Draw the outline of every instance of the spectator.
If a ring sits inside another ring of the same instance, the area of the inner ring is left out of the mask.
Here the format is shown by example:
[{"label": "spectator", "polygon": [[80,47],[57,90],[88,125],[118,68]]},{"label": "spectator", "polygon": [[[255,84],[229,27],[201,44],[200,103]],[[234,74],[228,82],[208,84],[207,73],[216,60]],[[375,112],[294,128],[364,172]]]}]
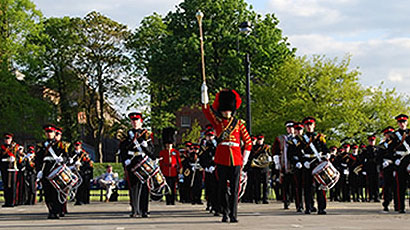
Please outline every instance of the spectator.
[{"label": "spectator", "polygon": [[100,186],[106,189],[106,198],[105,202],[109,202],[111,196],[113,192],[113,189],[115,189],[117,185],[118,181],[118,173],[113,173],[112,167],[111,165],[107,165],[106,169],[106,173],[105,173],[99,177],[94,181],[97,181],[100,185]]}]

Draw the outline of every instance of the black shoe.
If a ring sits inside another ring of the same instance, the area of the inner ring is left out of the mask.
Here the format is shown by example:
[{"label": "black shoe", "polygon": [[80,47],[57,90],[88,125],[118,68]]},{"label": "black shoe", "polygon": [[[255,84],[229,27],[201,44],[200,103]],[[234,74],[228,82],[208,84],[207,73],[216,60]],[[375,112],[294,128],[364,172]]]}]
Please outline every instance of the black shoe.
[{"label": "black shoe", "polygon": [[318,213],[318,215],[326,215],[327,214],[325,210],[319,210]]},{"label": "black shoe", "polygon": [[130,216],[132,218],[136,218],[137,216],[137,214],[135,213],[131,213]]},{"label": "black shoe", "polygon": [[216,213],[215,211],[214,216],[220,216],[220,215],[217,211]]},{"label": "black shoe", "polygon": [[59,217],[64,217],[65,215],[64,211],[63,213],[62,211],[59,215]]},{"label": "black shoe", "polygon": [[13,205],[8,205],[5,204],[1,206],[5,208],[10,207],[11,208],[15,206]]},{"label": "black shoe", "polygon": [[303,209],[302,208],[298,208],[297,211],[297,212],[302,213]]},{"label": "black shoe", "polygon": [[228,219],[228,217],[227,216],[223,216],[222,218],[222,222],[226,223]]},{"label": "black shoe", "polygon": [[309,210],[305,210],[305,214],[311,214],[311,211]]},{"label": "black shoe", "polygon": [[265,201],[264,199],[263,204],[269,204],[269,203],[266,199]]},{"label": "black shoe", "polygon": [[259,204],[260,202],[259,201],[255,201],[255,204]]},{"label": "black shoe", "polygon": [[77,202],[73,205],[77,206],[78,205],[82,205],[82,203],[78,202]]},{"label": "black shoe", "polygon": [[238,220],[234,217],[230,217],[230,223],[238,223]]},{"label": "black shoe", "polygon": [[317,212],[317,209],[314,207],[313,207],[309,210],[312,212]]},{"label": "black shoe", "polygon": [[379,203],[380,203],[380,200],[379,199],[375,199],[374,202]]},{"label": "black shoe", "polygon": [[407,212],[404,210],[401,210],[398,212],[402,214]]},{"label": "black shoe", "polygon": [[383,211],[383,212],[388,213],[389,211],[388,207],[386,206],[384,206]]},{"label": "black shoe", "polygon": [[47,219],[59,219],[59,217],[55,214],[49,214]]},{"label": "black shoe", "polygon": [[144,213],[140,216],[143,218],[148,218],[148,214],[146,213]]}]

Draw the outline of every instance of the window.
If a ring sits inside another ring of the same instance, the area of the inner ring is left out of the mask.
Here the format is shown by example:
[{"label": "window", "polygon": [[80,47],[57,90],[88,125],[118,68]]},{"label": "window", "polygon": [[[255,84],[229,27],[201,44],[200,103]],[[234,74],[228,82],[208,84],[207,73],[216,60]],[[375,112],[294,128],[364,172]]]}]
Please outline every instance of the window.
[{"label": "window", "polygon": [[181,116],[181,127],[184,128],[190,128],[191,126],[191,118],[188,116]]}]

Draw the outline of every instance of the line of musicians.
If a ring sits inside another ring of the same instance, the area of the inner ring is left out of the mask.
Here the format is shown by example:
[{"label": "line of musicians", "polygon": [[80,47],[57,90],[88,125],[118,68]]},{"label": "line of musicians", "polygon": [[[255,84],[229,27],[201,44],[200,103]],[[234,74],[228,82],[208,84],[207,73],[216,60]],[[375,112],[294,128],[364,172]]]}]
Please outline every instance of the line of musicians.
[{"label": "line of musicians", "polygon": [[14,142],[12,133],[5,133],[3,136],[3,141],[0,152],[0,166],[3,184],[5,202],[2,207],[13,207],[19,205],[32,205],[36,203],[36,195],[38,187],[42,188],[40,194],[43,193],[49,212],[48,219],[56,219],[62,217],[67,213],[66,202],[61,203],[58,198],[58,193],[56,189],[47,178],[58,165],[65,164],[81,176],[83,182],[79,186],[75,197],[77,205],[85,204],[89,203],[89,193],[90,181],[93,175],[93,163],[88,153],[82,147],[81,141],[76,141],[71,148],[70,144],[61,140],[63,129],[49,124],[43,127],[45,132],[46,140],[42,142],[35,147],[30,145],[27,152],[24,151],[24,147]]},{"label": "line of musicians", "polygon": [[[410,145],[409,128],[407,130],[408,116],[402,113],[396,117],[398,129],[389,126],[381,131],[383,137],[380,143],[376,144],[377,135],[369,135],[367,145],[361,145],[345,143],[339,148],[333,146],[328,150],[326,146],[324,135],[313,132],[316,121],[313,117],[305,118],[301,123],[290,121],[285,123],[287,134],[277,137],[272,149],[275,163],[271,173],[274,181],[277,172],[280,183],[275,190],[277,197],[281,197],[285,209],[289,208],[290,203],[294,201],[297,212],[304,212],[308,214],[316,211],[313,201],[316,193],[318,208],[318,214],[326,214],[326,192],[316,181],[312,181],[312,170],[322,161],[330,161],[340,174],[340,179],[329,192],[330,201],[352,202],[362,202],[369,201],[380,202],[379,197],[383,197],[383,212],[388,212],[390,203],[394,200],[393,204],[394,210],[400,213],[405,213],[405,195],[409,186],[410,160]],[[380,185],[383,189],[380,194]],[[317,157],[318,153],[321,159]]]}]

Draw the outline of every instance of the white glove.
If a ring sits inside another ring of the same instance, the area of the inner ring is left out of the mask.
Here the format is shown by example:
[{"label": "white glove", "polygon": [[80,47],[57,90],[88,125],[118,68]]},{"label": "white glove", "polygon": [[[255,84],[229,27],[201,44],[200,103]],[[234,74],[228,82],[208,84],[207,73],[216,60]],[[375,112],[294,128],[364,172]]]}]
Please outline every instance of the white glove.
[{"label": "white glove", "polygon": [[384,161],[382,165],[384,169],[385,168],[389,166],[389,162],[388,161]]},{"label": "white glove", "polygon": [[69,164],[73,164],[74,162],[74,160],[75,159],[71,158],[70,157]]},{"label": "white glove", "polygon": [[274,155],[273,157],[273,161],[275,165],[275,169],[278,170],[280,169],[280,160],[278,155]]},{"label": "white glove", "polygon": [[214,173],[212,172],[216,169],[215,168],[214,166],[210,166],[209,168],[209,172],[212,173]]},{"label": "white glove", "polygon": [[11,156],[9,158],[10,162],[14,162],[15,161],[15,157]]},{"label": "white glove", "polygon": [[299,162],[296,163],[296,168],[301,169],[302,168],[302,164]]},{"label": "white glove", "polygon": [[362,173],[363,175],[367,175],[367,174],[364,170]]},{"label": "white glove", "polygon": [[304,161],[304,165],[306,169],[309,169],[310,167],[310,163],[306,161],[305,163]]},{"label": "white glove", "polygon": [[124,160],[126,161],[124,162],[127,167],[131,162],[131,160],[130,159],[126,159],[128,160]]},{"label": "white glove", "polygon": [[206,83],[204,82],[201,87],[201,101],[203,105],[204,103],[204,105],[208,104],[209,100],[208,96],[207,87]]},{"label": "white glove", "polygon": [[40,170],[37,174],[37,180],[40,180],[43,176],[43,172],[41,171]]},{"label": "white glove", "polygon": [[250,151],[249,150],[245,150],[243,156],[243,165],[246,165],[247,164],[250,153]]},{"label": "white glove", "polygon": [[63,162],[63,158],[62,157],[58,157],[55,159],[57,163],[59,163]]},{"label": "white glove", "polygon": [[148,145],[147,141],[143,140],[145,141],[142,141],[140,145],[145,148],[149,146]]},{"label": "white glove", "polygon": [[396,165],[399,166],[401,161],[399,160],[401,159],[397,159],[395,162]]},{"label": "white glove", "polygon": [[76,166],[81,166],[81,162],[77,161],[75,163]]}]

